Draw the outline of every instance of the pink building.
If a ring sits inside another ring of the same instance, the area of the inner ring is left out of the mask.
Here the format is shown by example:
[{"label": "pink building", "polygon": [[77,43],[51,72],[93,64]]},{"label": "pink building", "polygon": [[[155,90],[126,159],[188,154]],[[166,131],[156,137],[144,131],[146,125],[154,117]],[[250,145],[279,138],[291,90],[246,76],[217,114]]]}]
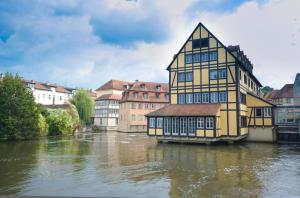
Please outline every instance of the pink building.
[{"label": "pink building", "polygon": [[168,104],[169,100],[169,87],[167,83],[142,82],[136,81],[130,84],[129,88],[124,91],[122,95],[122,99],[120,100],[119,119],[119,126],[118,131],[123,132],[147,132],[147,121],[145,115],[155,110],[159,109]]}]

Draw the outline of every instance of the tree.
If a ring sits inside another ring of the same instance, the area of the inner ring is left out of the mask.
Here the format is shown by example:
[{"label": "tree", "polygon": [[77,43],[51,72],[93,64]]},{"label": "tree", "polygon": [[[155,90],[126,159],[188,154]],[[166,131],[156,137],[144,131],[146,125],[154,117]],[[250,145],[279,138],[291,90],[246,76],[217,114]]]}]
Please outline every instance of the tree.
[{"label": "tree", "polygon": [[80,118],[81,124],[86,125],[90,124],[91,122],[91,116],[93,112],[94,107],[94,103],[90,96],[88,91],[86,90],[81,89],[79,90],[78,90],[71,100],[71,103],[74,104],[78,112]]},{"label": "tree", "polygon": [[30,90],[26,88],[24,84],[22,79],[17,75],[13,76],[13,75],[7,73],[0,83],[0,140],[8,140],[29,139],[38,136],[39,132],[39,126],[38,128],[39,118],[39,112],[35,102],[34,96]]},{"label": "tree", "polygon": [[261,90],[263,94],[264,95],[269,92],[273,91],[273,88],[269,87],[270,86],[266,86],[261,89]]}]

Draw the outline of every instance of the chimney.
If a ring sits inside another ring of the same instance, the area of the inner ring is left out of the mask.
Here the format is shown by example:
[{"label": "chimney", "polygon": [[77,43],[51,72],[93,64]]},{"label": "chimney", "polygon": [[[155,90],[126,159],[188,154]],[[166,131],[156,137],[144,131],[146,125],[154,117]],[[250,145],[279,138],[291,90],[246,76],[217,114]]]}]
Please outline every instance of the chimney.
[{"label": "chimney", "polygon": [[138,80],[135,80],[135,82],[138,82]]}]

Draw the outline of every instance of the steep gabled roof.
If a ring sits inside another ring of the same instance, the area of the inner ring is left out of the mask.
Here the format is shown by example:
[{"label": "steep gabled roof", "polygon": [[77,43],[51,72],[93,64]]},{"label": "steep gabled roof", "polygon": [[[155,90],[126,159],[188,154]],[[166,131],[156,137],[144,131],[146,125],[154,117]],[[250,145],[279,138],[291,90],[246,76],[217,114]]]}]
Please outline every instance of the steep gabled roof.
[{"label": "steep gabled roof", "polygon": [[[169,65],[168,64],[167,70],[169,70],[174,61],[178,58],[179,53],[181,52],[188,42],[190,38],[195,32],[197,29],[198,28],[202,26],[205,30],[209,32],[212,36],[213,37],[220,43],[225,50],[235,58],[237,62],[239,62],[243,69],[248,70],[248,68],[243,61],[239,60],[239,58],[235,55],[233,54],[231,50],[227,47],[212,33],[200,22],[199,23],[190,35],[178,52],[178,53],[174,55],[173,59]],[[249,72],[249,74],[257,84],[261,87],[262,87],[262,85],[259,81],[252,73],[253,72]],[[230,48],[233,49],[238,49],[236,48]]]},{"label": "steep gabled roof", "polygon": [[294,84],[287,84],[283,86],[277,93],[274,97],[275,98],[293,98],[294,96]]},{"label": "steep gabled roof", "polygon": [[96,91],[105,90],[113,89],[118,90],[123,90],[127,89],[123,87],[126,86],[130,84],[129,82],[117,80],[111,80],[105,83],[105,84],[101,86],[97,89],[96,90]]},{"label": "steep gabled roof", "polygon": [[159,87],[162,89],[159,92],[167,92],[169,91],[169,87],[168,83],[149,82],[136,81],[134,82],[133,82],[128,90],[133,91],[143,91],[154,92],[158,92],[158,91],[157,88]]},{"label": "steep gabled roof", "polygon": [[280,90],[272,90],[272,91],[265,94],[264,99],[269,100],[270,100],[274,99],[277,94],[279,91]]}]

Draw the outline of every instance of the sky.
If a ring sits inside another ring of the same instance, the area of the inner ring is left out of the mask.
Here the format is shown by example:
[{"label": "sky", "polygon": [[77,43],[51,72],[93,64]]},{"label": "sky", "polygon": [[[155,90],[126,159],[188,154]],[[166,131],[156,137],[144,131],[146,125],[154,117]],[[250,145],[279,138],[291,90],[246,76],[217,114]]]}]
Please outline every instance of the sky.
[{"label": "sky", "polygon": [[10,72],[18,74],[29,80],[58,83],[66,86],[96,89],[110,79],[168,82],[168,73],[165,69],[171,61],[174,54],[177,53],[198,23],[201,22],[226,45],[239,45],[254,65],[254,73],[263,85],[268,85],[275,88],[280,88],[287,83],[293,83],[296,73],[300,71],[300,64],[298,59],[300,55],[300,1],[295,0],[135,0],[0,0],[0,73]]}]

